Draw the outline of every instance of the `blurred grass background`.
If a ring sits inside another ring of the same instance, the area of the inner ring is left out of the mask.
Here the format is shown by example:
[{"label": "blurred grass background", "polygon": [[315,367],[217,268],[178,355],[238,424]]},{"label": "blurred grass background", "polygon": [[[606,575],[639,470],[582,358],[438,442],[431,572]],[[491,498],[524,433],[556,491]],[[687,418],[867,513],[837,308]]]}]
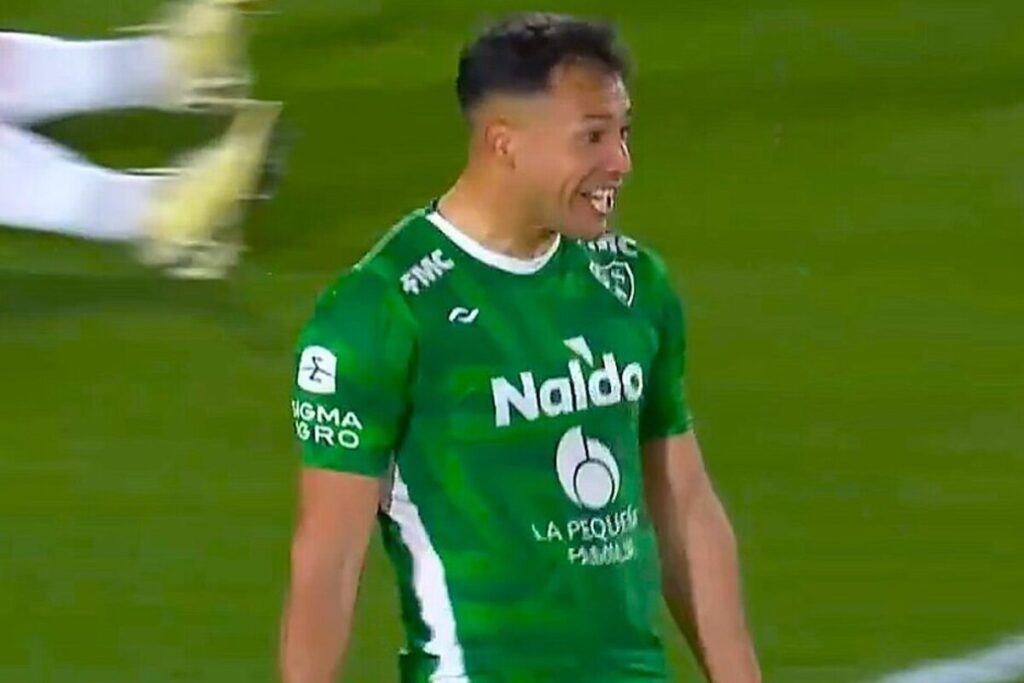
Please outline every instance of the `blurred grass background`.
[{"label": "blurred grass background", "polygon": [[[691,353],[689,385],[708,462],[740,534],[751,618],[768,682],[853,683],[921,659],[953,655],[1022,629],[1024,390],[1024,236],[1024,6],[1018,0],[790,0],[689,2],[580,0],[544,6],[615,19],[635,52],[635,174],[620,203],[622,228],[661,250],[688,301]],[[317,2],[278,0],[255,25],[252,48],[261,96],[283,100],[295,143],[280,195],[249,218],[247,259],[232,280],[221,283],[168,283],[144,271],[121,249],[20,232],[0,233],[0,424],[0,680],[63,683],[239,682],[273,679],[277,624],[285,579],[297,460],[288,417],[291,345],[317,291],[357,258],[394,219],[442,191],[458,171],[464,148],[452,83],[457,47],[483,19],[523,5],[465,0]],[[111,166],[164,165],[171,154],[211,138],[224,121],[133,112],[59,122],[43,130]],[[367,569],[346,681],[393,682],[399,633],[389,567],[376,550]],[[5,0],[0,22],[9,29],[90,38],[152,17],[154,1]],[[698,680],[677,638],[672,646],[681,682]]]}]

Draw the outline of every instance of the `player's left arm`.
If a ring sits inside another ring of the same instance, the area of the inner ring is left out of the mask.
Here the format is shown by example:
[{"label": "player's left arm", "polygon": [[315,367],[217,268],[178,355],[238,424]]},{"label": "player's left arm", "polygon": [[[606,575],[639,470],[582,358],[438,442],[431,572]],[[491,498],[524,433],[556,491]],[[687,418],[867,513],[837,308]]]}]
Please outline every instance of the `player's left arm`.
[{"label": "player's left arm", "polygon": [[648,509],[657,533],[662,571],[663,592],[673,618],[683,632],[711,683],[758,683],[762,679],[744,614],[737,546],[731,524],[704,467],[697,439],[691,430],[681,434],[647,441],[644,445],[644,482]]},{"label": "player's left arm", "polygon": [[658,329],[658,349],[646,384],[640,422],[646,503],[657,535],[665,599],[676,622],[688,640],[708,679],[713,683],[760,683],[761,675],[744,614],[737,546],[732,526],[705,469],[698,442],[692,428],[684,386],[686,347],[682,306],[671,285],[666,270],[655,256],[648,254],[646,300],[638,301],[651,316]]}]

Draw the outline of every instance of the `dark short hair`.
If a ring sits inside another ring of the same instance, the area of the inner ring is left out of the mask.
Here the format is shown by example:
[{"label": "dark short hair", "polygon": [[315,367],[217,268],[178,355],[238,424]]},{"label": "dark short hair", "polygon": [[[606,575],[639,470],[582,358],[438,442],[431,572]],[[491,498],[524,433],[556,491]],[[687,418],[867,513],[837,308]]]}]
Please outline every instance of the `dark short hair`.
[{"label": "dark short hair", "polygon": [[577,63],[593,65],[625,78],[629,70],[629,58],[611,24],[582,19],[566,15],[547,13],[525,13],[510,16],[491,25],[463,48],[460,55],[456,84],[459,105],[464,114],[470,113],[476,105],[488,95],[496,93],[531,94],[547,91],[553,69],[566,64]]}]

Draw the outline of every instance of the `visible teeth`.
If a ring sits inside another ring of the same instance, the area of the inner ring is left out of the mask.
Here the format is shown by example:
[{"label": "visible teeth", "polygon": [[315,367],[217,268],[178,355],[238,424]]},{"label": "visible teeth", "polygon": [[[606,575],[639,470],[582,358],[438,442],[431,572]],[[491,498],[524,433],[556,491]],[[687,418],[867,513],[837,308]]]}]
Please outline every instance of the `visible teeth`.
[{"label": "visible teeth", "polygon": [[591,204],[596,211],[603,215],[608,215],[614,207],[616,195],[616,188],[600,188],[590,192],[586,195],[590,200]]}]

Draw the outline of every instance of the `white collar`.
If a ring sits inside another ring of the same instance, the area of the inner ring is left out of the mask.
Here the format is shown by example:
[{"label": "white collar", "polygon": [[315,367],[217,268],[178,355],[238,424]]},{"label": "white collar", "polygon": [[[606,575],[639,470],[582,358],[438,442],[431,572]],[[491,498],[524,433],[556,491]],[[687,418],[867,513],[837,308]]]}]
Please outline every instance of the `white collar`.
[{"label": "white collar", "polygon": [[451,241],[463,251],[475,259],[489,266],[511,273],[521,275],[527,275],[536,273],[547,264],[558,250],[561,240],[561,235],[557,234],[551,246],[542,254],[530,259],[522,259],[497,252],[486,247],[473,239],[436,211],[427,214],[427,219],[435,226]]}]

